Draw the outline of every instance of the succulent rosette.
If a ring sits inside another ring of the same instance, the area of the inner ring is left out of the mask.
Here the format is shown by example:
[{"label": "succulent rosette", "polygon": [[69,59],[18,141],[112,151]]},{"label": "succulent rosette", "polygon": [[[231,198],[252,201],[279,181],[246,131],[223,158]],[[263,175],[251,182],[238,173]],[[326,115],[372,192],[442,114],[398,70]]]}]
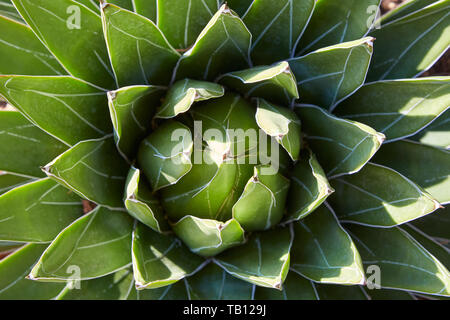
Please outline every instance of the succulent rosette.
[{"label": "succulent rosette", "polygon": [[[450,43],[450,1],[411,1],[381,18],[377,17],[380,0],[228,0],[117,0],[110,3],[84,0],[0,0],[0,95],[16,110],[0,112],[0,222],[0,252],[15,251],[0,261],[0,299],[412,299],[420,295],[435,298],[450,296],[449,211],[443,206],[450,202],[450,131],[449,125],[450,76],[417,78],[446,51]],[[82,211],[89,200],[95,209]]]}]

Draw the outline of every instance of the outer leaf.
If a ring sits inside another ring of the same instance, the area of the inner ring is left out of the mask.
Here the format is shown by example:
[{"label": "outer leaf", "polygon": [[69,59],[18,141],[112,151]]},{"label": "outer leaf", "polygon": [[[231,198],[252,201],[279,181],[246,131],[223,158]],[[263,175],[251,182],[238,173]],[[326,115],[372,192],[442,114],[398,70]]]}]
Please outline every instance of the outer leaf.
[{"label": "outer leaf", "polygon": [[224,4],[203,30],[192,47],[180,59],[174,74],[174,79],[180,80],[190,76],[195,79],[212,80],[221,74],[232,71],[243,69],[249,66],[249,54],[251,39],[250,33],[240,18]]},{"label": "outer leaf", "polygon": [[321,160],[321,164],[328,176],[335,176],[357,172],[368,162],[379,148],[384,140],[384,135],[363,124],[335,117],[318,107],[310,105],[297,105],[295,109],[303,124],[303,129],[307,134],[306,138],[312,150]]},{"label": "outer leaf", "polygon": [[34,179],[33,178],[21,176],[13,174],[3,173],[0,172],[0,195],[1,195],[12,189],[13,189],[27,183],[34,181]]},{"label": "outer leaf", "polygon": [[144,173],[148,179],[152,187],[153,191],[175,184],[192,169],[191,156],[193,148],[193,144],[191,132],[189,128],[178,122],[174,121],[167,121],[145,139],[141,144],[138,155],[138,161]]},{"label": "outer leaf", "polygon": [[425,144],[450,149],[450,108],[439,117],[439,118],[413,138]]},{"label": "outer leaf", "polygon": [[48,1],[44,0],[12,0],[18,11],[37,36],[71,75],[85,80],[105,88],[114,88],[114,76],[110,69],[106,47],[102,34],[101,20],[98,14],[87,7],[71,0]]},{"label": "outer leaf", "polygon": [[316,104],[326,109],[333,109],[337,103],[354,93],[364,83],[369,66],[373,50],[373,46],[372,42],[374,39],[369,37],[320,49],[304,56],[288,60],[298,84],[302,102]]},{"label": "outer leaf", "polygon": [[109,108],[114,129],[114,136],[118,149],[129,159],[133,159],[138,151],[139,144],[149,131],[152,119],[156,111],[156,107],[160,105],[160,100],[164,93],[163,88],[152,86],[132,86],[113,91],[108,93]]},{"label": "outer leaf", "polygon": [[264,175],[262,168],[259,166],[254,168],[254,175],[248,182],[240,198],[233,206],[233,218],[237,220],[246,231],[258,231],[267,230],[273,227],[280,222],[283,217],[290,181],[279,173],[270,175]]},{"label": "outer leaf", "polygon": [[387,24],[387,23],[398,19],[404,17],[425,7],[436,2],[436,0],[412,0],[403,3],[397,7],[383,15],[380,22],[383,24]]},{"label": "outer leaf", "polygon": [[301,123],[296,114],[292,110],[274,105],[262,99],[257,99],[257,105],[256,120],[259,126],[266,134],[275,138],[283,147],[288,153],[293,161],[298,160],[301,145]]},{"label": "outer leaf", "polygon": [[174,237],[162,235],[147,228],[142,225],[138,225],[133,234],[133,239],[132,254],[134,275],[137,289],[149,289],[163,287],[172,284],[185,277],[193,273],[202,266],[203,259],[193,254]]},{"label": "outer leaf", "polygon": [[64,288],[65,284],[55,283],[42,283],[25,279],[35,262],[43,252],[46,246],[37,244],[28,244],[6,258],[0,261],[0,272],[2,276],[0,280],[0,300],[44,300],[53,298]]},{"label": "outer leaf", "polygon": [[185,283],[188,294],[188,298],[191,300],[250,300],[253,296],[253,286],[247,282],[238,279],[228,274],[221,268],[213,264],[210,264],[191,277],[185,279]]},{"label": "outer leaf", "polygon": [[251,5],[254,0],[228,0],[227,2],[229,6],[241,16],[241,17],[247,12]]},{"label": "outer leaf", "polygon": [[115,212],[101,207],[97,208],[80,218],[61,232],[45,251],[31,271],[29,277],[34,280],[64,281],[68,279],[77,280],[86,280],[107,275],[115,272],[131,264],[131,247],[133,220],[126,214],[122,212]]},{"label": "outer leaf", "polygon": [[357,174],[341,177],[332,181],[332,185],[336,189],[336,193],[330,198],[331,204],[341,220],[353,222],[376,227],[390,227],[404,223],[421,217],[434,211],[439,207],[439,203],[409,179],[390,168],[375,164],[369,163],[360,171]]},{"label": "outer leaf", "polygon": [[350,231],[351,236],[355,239],[361,254],[364,265],[378,265],[383,272],[381,284],[383,288],[401,289],[410,291],[434,294],[439,295],[450,295],[450,276],[448,271],[442,264],[407,233],[398,227],[386,229],[375,228],[371,228],[355,225],[349,225],[345,227]]},{"label": "outer leaf", "polygon": [[331,208],[327,206],[322,206],[306,218],[294,224],[295,237],[291,253],[291,269],[296,272],[314,281],[323,283],[350,284],[363,284],[365,280],[364,272],[358,251],[355,246],[350,237],[341,226],[338,221]]},{"label": "outer leaf", "polygon": [[0,0],[0,14],[4,17],[5,17],[19,21],[22,21],[22,19],[19,14],[14,7],[11,1],[12,0]]},{"label": "outer leaf", "polygon": [[412,293],[405,291],[396,290],[382,289],[377,289],[369,290],[366,288],[360,287],[361,290],[365,292],[368,297],[370,297],[370,300],[417,300]]},{"label": "outer leaf", "polygon": [[171,0],[157,0],[158,22],[158,26],[166,36],[170,43],[176,48],[182,49],[187,48],[192,44],[193,44],[197,37],[218,9],[218,0],[191,0],[187,1]]},{"label": "outer leaf", "polygon": [[396,170],[400,173],[408,177],[422,187],[441,203],[450,203],[450,150],[445,150],[425,145],[411,141],[404,140],[393,143],[386,144],[374,158],[374,162],[387,166]]},{"label": "outer leaf", "polygon": [[4,96],[9,103],[18,109],[35,124],[45,131],[66,143],[72,145],[82,140],[102,137],[111,131],[111,123],[108,117],[106,92],[84,82],[68,76],[49,77],[29,76],[0,76],[0,94]]},{"label": "outer leaf", "polygon": [[319,300],[368,300],[369,298],[364,290],[361,286],[354,286],[332,285],[316,283],[314,286]]},{"label": "outer leaf", "polygon": [[304,34],[301,39],[298,48],[299,54],[303,54],[317,49],[347,41],[351,41],[363,37],[372,26],[381,0],[343,0],[338,2],[327,0],[319,0],[315,7],[313,15]]},{"label": "outer leaf", "polygon": [[325,201],[329,195],[333,193],[334,189],[330,185],[323,171],[314,154],[310,150],[298,161],[292,171],[290,176],[291,184],[287,199],[287,216],[285,220],[289,221],[302,219],[311,213]]},{"label": "outer leaf", "polygon": [[316,1],[314,0],[283,0],[279,1],[265,0],[255,0],[252,3],[243,20],[248,27],[254,38],[251,49],[252,51],[252,58],[255,64],[269,64],[295,55],[297,45],[311,17]]},{"label": "outer leaf", "polygon": [[444,243],[450,243],[450,206],[437,210],[436,212],[425,217],[411,222],[410,224],[415,227],[434,238]]},{"label": "outer leaf", "polygon": [[278,291],[267,288],[261,287],[256,287],[255,294],[255,299],[258,300],[318,300],[315,289],[314,284],[310,281],[301,276],[294,272],[289,272],[289,273],[284,283],[284,287],[282,291]]},{"label": "outer leaf", "polygon": [[385,134],[389,141],[400,139],[410,136],[420,131],[432,122],[450,106],[450,77],[434,77],[430,78],[423,78],[411,80],[396,80],[375,82],[364,86],[353,95],[342,103],[335,109],[335,113],[343,117],[362,122]]},{"label": "outer leaf", "polygon": [[159,118],[171,118],[175,117],[179,114],[188,111],[195,102],[222,97],[224,94],[224,88],[217,84],[208,82],[185,79],[175,83],[170,89],[165,99],[164,104],[159,107],[156,117]]},{"label": "outer leaf", "polygon": [[128,268],[100,278],[80,282],[80,288],[71,289],[67,287],[59,294],[56,300],[123,300],[129,297],[134,288],[134,281],[132,272]]},{"label": "outer leaf", "polygon": [[180,281],[165,287],[155,289],[143,290],[133,290],[127,300],[188,300],[188,293],[184,281]]},{"label": "outer leaf", "polygon": [[450,45],[450,0],[441,0],[421,10],[385,25],[371,33],[373,37],[377,38],[375,51],[372,64],[369,71],[368,78],[371,81],[387,79],[394,79],[414,77],[431,67],[435,62],[446,50]]},{"label": "outer leaf", "polygon": [[120,157],[111,138],[103,138],[103,139],[83,141],[77,144],[48,164],[43,169],[48,176],[62,184],[84,198],[109,208],[123,208],[122,196],[124,191],[124,184],[128,169],[127,164],[124,159]]},{"label": "outer leaf", "polygon": [[157,21],[157,1],[159,0],[131,0],[133,5],[134,9],[135,12],[146,17],[156,23]]},{"label": "outer leaf", "polygon": [[[29,27],[23,24],[4,17],[0,15],[0,28],[2,31],[0,38],[0,55],[5,58],[0,60],[0,74],[18,74],[41,75],[46,75],[65,74],[64,70],[59,64],[54,57],[42,44],[35,36]],[[6,3],[0,0],[0,13],[4,14],[3,10],[5,5],[13,10],[18,15],[10,3]],[[12,11],[10,16],[14,16]]]},{"label": "outer leaf", "polygon": [[8,192],[0,197],[0,240],[46,243],[52,241],[58,234],[61,230],[78,218],[82,213],[82,206],[81,199],[50,179],[46,178],[16,188]]},{"label": "outer leaf", "polygon": [[[279,228],[264,232],[252,234],[247,243],[241,246],[228,250],[216,257],[214,261],[232,275],[241,279],[260,286],[279,289],[280,290],[289,270],[290,251],[293,239],[293,232],[288,228]],[[242,259],[245,255],[246,259]]]},{"label": "outer leaf", "polygon": [[219,82],[243,94],[246,98],[251,97],[260,97],[272,102],[284,105],[290,105],[293,101],[299,97],[296,80],[287,62],[283,61],[273,65],[274,66],[259,66],[245,70],[228,73],[219,78]]},{"label": "outer leaf", "polygon": [[202,256],[213,256],[236,245],[242,244],[245,240],[244,231],[238,222],[234,219],[229,220],[225,223],[214,220],[201,219],[194,216],[186,216],[181,219],[173,226],[173,230],[178,237],[189,247],[192,252]]},{"label": "outer leaf", "polygon": [[170,82],[171,73],[180,55],[172,48],[163,34],[152,21],[132,12],[110,4],[106,3],[102,5],[102,16],[104,32],[108,47],[109,54],[116,78],[119,86],[147,84],[166,85]]},{"label": "outer leaf", "polygon": [[402,226],[402,229],[409,233],[414,239],[418,241],[421,245],[441,262],[448,269],[450,266],[450,250],[439,243],[432,238],[428,235],[419,229],[410,224]]},{"label": "outer leaf", "polygon": [[129,214],[147,226],[158,232],[164,232],[169,230],[169,226],[163,215],[163,211],[158,199],[153,194],[145,178],[140,176],[140,170],[132,167],[129,172],[126,184],[124,204]]},{"label": "outer leaf", "polygon": [[11,111],[0,111],[0,170],[11,172],[16,174],[34,177],[40,177],[45,176],[40,168],[58,155],[66,150],[67,146],[55,139],[45,133],[25,119],[19,112]]}]

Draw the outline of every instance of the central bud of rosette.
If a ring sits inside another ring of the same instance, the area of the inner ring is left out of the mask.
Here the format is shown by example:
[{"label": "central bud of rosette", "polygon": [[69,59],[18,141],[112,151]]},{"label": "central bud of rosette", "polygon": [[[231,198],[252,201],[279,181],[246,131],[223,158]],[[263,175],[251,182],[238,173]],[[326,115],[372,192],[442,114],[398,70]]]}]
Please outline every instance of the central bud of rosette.
[{"label": "central bud of rosette", "polygon": [[[150,204],[159,200],[159,204],[152,207],[154,221],[148,221],[147,226],[157,226],[159,231],[172,230],[193,252],[203,256],[213,256],[229,248],[245,242],[245,232],[265,231],[283,222],[290,182],[284,175],[298,158],[300,150],[300,122],[295,113],[288,108],[273,104],[261,98],[246,99],[238,93],[228,92],[220,84],[186,79],[175,83],[170,89],[154,117],[154,131],[141,142],[137,157],[137,168],[130,173],[127,186],[132,193],[139,183],[141,171],[148,180],[152,198],[143,199]],[[143,222],[144,213],[139,217],[141,209],[136,202],[133,210],[132,197],[128,197],[129,210]]]}]

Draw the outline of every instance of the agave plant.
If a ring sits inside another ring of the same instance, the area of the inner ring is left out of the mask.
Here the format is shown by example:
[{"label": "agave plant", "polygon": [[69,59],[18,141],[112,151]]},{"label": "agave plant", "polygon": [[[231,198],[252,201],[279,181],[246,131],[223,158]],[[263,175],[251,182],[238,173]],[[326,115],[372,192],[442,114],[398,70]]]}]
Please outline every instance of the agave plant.
[{"label": "agave plant", "polygon": [[[110,3],[85,0],[0,0],[0,94],[16,111],[0,111],[0,235],[0,252],[15,251],[0,261],[0,299],[412,299],[419,296],[438,298],[450,296],[449,211],[443,206],[450,201],[450,131],[449,127],[450,77],[419,77],[446,51],[450,43],[450,0],[414,0],[380,18],[376,16],[381,0],[228,0],[117,0]],[[87,203],[95,209],[82,210]]]}]

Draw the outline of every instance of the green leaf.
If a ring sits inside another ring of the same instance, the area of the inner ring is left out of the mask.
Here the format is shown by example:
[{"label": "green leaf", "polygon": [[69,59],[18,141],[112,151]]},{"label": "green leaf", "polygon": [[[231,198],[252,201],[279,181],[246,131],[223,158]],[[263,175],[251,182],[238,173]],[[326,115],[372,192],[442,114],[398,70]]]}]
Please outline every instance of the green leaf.
[{"label": "green leaf", "polygon": [[4,194],[0,198],[0,240],[31,242],[43,243],[52,241],[56,237],[60,231],[79,217],[83,212],[80,198],[52,180],[47,178],[41,180],[35,181],[16,188]]},{"label": "green leaf", "polygon": [[134,11],[139,14],[146,17],[156,23],[157,21],[157,11],[158,3],[157,5],[158,0],[132,0],[132,2],[134,6]]},{"label": "green leaf", "polygon": [[[0,74],[18,74],[41,75],[60,75],[66,73],[54,57],[42,44],[36,37],[28,26],[13,20],[0,16],[0,28],[2,31],[0,38],[0,55],[5,58],[0,60]],[[0,0],[0,13],[2,13],[4,3]]]},{"label": "green leaf", "polygon": [[233,218],[237,220],[246,231],[258,231],[267,230],[273,227],[280,222],[283,216],[289,188],[291,182],[279,173],[269,175],[264,174],[264,168],[257,165],[254,169],[254,174],[248,182],[240,198],[233,206]]},{"label": "green leaf", "polygon": [[132,11],[133,11],[134,7],[134,3],[133,5],[134,0],[108,0],[108,3],[110,3],[118,6],[119,7]]},{"label": "green leaf", "polygon": [[241,244],[245,241],[244,230],[235,218],[224,223],[219,221],[206,219],[201,219],[194,216],[185,216],[172,226],[175,233],[190,249],[193,253],[206,257],[215,255],[234,246]]},{"label": "green leaf", "polygon": [[320,49],[304,56],[288,60],[293,73],[296,77],[302,103],[312,103],[331,110],[341,101],[352,94],[363,85],[367,74],[373,50],[373,38],[368,37],[358,40],[344,43]]},{"label": "green leaf", "polygon": [[16,8],[39,39],[52,53],[69,73],[74,76],[105,88],[113,88],[115,84],[114,76],[110,68],[108,55],[105,42],[103,38],[101,19],[98,14],[90,9],[71,0],[48,1],[44,0],[12,0]]},{"label": "green leaf", "polygon": [[338,106],[334,111],[338,116],[362,122],[385,134],[388,141],[397,140],[413,135],[421,130],[432,122],[450,106],[450,77],[431,77],[409,80],[403,80],[381,81],[365,85],[353,95]]},{"label": "green leaf", "polygon": [[185,79],[177,82],[170,88],[165,99],[164,104],[159,107],[156,116],[158,118],[174,118],[179,114],[188,111],[195,102],[197,102],[222,97],[224,94],[224,88],[217,84],[208,82]]},{"label": "green leaf", "polygon": [[331,208],[327,205],[322,205],[313,214],[302,220],[293,224],[295,236],[291,253],[291,269],[296,272],[309,279],[317,282],[342,284],[346,285],[353,284],[363,284],[365,280],[364,272],[358,251],[350,237],[342,227]]},{"label": "green leaf", "polygon": [[161,201],[166,213],[172,220],[176,221],[195,212],[195,216],[199,218],[223,221],[227,220],[231,218],[231,210],[223,212],[223,207],[228,199],[229,195],[233,192],[239,172],[237,165],[232,162],[225,162],[210,150],[208,148],[204,151],[195,152],[201,157],[197,163],[194,156],[194,163],[191,170],[175,184],[161,190]]},{"label": "green leaf", "polygon": [[381,26],[381,28],[375,30],[370,34],[377,39],[372,63],[368,75],[369,81],[388,79],[394,79],[415,77],[432,66],[447,49],[450,44],[448,26],[450,23],[450,0],[442,0],[435,2],[431,5],[423,9],[387,24]]},{"label": "green leaf", "polygon": [[275,290],[258,286],[255,290],[255,299],[258,300],[316,300],[319,298],[316,294],[315,288],[313,283],[305,278],[292,271],[288,275],[284,283],[282,292]]},{"label": "green leaf", "polygon": [[450,242],[450,206],[448,206],[438,210],[432,214],[426,216],[420,219],[415,220],[409,223],[413,226],[421,230],[425,233],[438,240],[446,243]]},{"label": "green leaf", "polygon": [[0,195],[4,194],[10,190],[20,186],[27,183],[34,181],[34,179],[29,177],[22,176],[13,174],[3,173],[0,172]]},{"label": "green leaf", "polygon": [[175,184],[192,169],[191,156],[193,148],[193,144],[191,132],[189,128],[179,122],[173,121],[166,121],[145,139],[141,144],[138,155],[138,162],[144,173],[148,179],[154,192],[155,191]]},{"label": "green leaf", "polygon": [[376,227],[392,227],[421,217],[434,211],[439,208],[439,203],[413,182],[404,176],[394,170],[387,167],[371,163],[368,163],[362,170],[353,175],[345,176],[332,180],[332,184],[336,191],[334,195],[330,198],[330,202],[341,221],[348,221]]},{"label": "green leaf", "polygon": [[226,251],[214,259],[215,262],[233,276],[257,285],[270,288],[282,289],[282,285],[288,273],[289,269],[290,252],[293,239],[293,231],[289,228],[278,228],[265,232],[252,234],[246,244]]},{"label": "green leaf", "polygon": [[152,119],[156,111],[156,107],[160,105],[160,100],[165,92],[162,88],[153,86],[130,86],[114,91],[108,92],[109,108],[114,130],[114,136],[118,150],[129,159],[133,159],[138,151],[139,144],[147,134],[150,128]]},{"label": "green leaf", "polygon": [[103,138],[101,139],[84,141],[77,144],[48,164],[43,169],[47,175],[73,191],[82,197],[103,206],[116,209],[123,207],[123,199],[124,185],[128,170],[128,166],[124,159],[120,157],[111,138]]},{"label": "green leaf", "polygon": [[412,0],[404,2],[400,5],[392,10],[383,15],[380,22],[383,24],[387,24],[387,23],[398,19],[404,17],[425,7],[436,2],[436,0]]},{"label": "green leaf", "polygon": [[262,99],[257,99],[257,105],[256,120],[259,126],[266,134],[275,138],[277,142],[281,144],[284,149],[286,150],[293,161],[297,161],[299,156],[301,144],[301,123],[296,114],[292,110],[274,105]]},{"label": "green leaf", "polygon": [[171,72],[175,66],[180,55],[172,48],[163,34],[153,22],[144,17],[116,6],[106,3],[102,4],[102,18],[105,38],[108,46],[108,50],[111,61],[117,80],[119,86],[136,85],[142,84],[167,85],[171,78]]},{"label": "green leaf", "polygon": [[279,1],[267,0],[254,0],[243,18],[244,23],[247,25],[253,37],[251,52],[253,62],[258,65],[265,64],[269,64],[295,55],[297,45],[311,17],[316,1],[314,0],[283,0]]},{"label": "green leaf", "polygon": [[165,287],[155,289],[143,290],[133,290],[127,300],[188,300],[188,293],[184,281],[180,281]]},{"label": "green leaf", "polygon": [[76,280],[86,280],[101,277],[112,273],[131,265],[131,249],[133,225],[133,219],[123,212],[111,211],[105,208],[99,207],[77,220],[61,232],[45,251],[29,275],[30,279],[57,282],[69,279]]},{"label": "green leaf", "polygon": [[317,1],[317,2],[311,19],[300,41],[298,48],[299,55],[328,46],[348,41],[352,41],[363,37],[372,26],[376,17],[375,15],[381,0],[342,0],[338,2],[326,0]]},{"label": "green leaf", "polygon": [[370,300],[417,300],[413,295],[412,293],[405,291],[386,289],[376,289],[368,290],[368,288],[366,288],[360,287],[362,291],[364,291],[369,298],[370,296]]},{"label": "green leaf", "polygon": [[160,233],[165,232],[169,230],[168,222],[165,220],[163,211],[158,199],[153,194],[145,178],[140,176],[140,170],[132,167],[129,172],[125,188],[125,201],[124,199],[125,206],[129,214],[147,226]]},{"label": "green leaf", "polygon": [[445,204],[450,203],[450,150],[446,150],[430,146],[407,140],[403,140],[397,142],[386,144],[374,157],[373,161],[396,170],[410,179],[422,187],[441,203]]},{"label": "green leaf", "polygon": [[223,5],[203,30],[197,39],[192,48],[187,51],[181,58],[174,73],[174,79],[179,80],[189,77],[201,80],[213,80],[218,76],[227,72],[243,69],[250,66],[249,55],[251,39],[251,35],[247,28],[239,17],[225,5]]},{"label": "green leaf", "polygon": [[425,144],[443,148],[450,149],[450,109],[447,109],[438,119],[415,136],[411,139],[417,140]]},{"label": "green leaf", "polygon": [[363,288],[364,287],[353,285],[355,286],[331,285],[327,284],[313,283],[319,300],[368,300],[368,297]]},{"label": "green leaf", "polygon": [[397,227],[391,228],[371,228],[352,224],[346,226],[358,246],[364,265],[376,265],[382,270],[381,287],[386,288],[401,289],[410,291],[450,296],[450,274],[442,264],[405,231]]},{"label": "green leaf", "polygon": [[[72,0],[79,3],[83,5],[90,9],[96,13],[100,12],[99,11],[99,1],[97,0]],[[112,0],[111,2],[113,2]]]},{"label": "green leaf", "polygon": [[0,0],[0,15],[2,15],[2,16],[22,22],[23,21],[21,17],[14,7],[14,6],[11,1],[12,0]]},{"label": "green leaf", "polygon": [[227,4],[236,12],[242,17],[245,13],[250,7],[254,0],[227,0]]},{"label": "green leaf", "polygon": [[56,297],[60,291],[64,288],[65,284],[57,283],[43,283],[29,280],[25,278],[32,268],[34,264],[46,247],[46,245],[34,244],[28,244],[6,258],[0,261],[0,272],[2,276],[0,279],[0,300],[47,300]]},{"label": "green leaf", "polygon": [[287,215],[285,219],[288,222],[302,219],[311,213],[325,201],[329,195],[333,193],[334,189],[330,185],[323,171],[314,154],[310,151],[303,154],[292,170],[290,178],[291,182],[291,186],[289,190],[287,204]]},{"label": "green leaf", "polygon": [[185,283],[189,300],[251,300],[253,296],[253,286],[247,282],[238,279],[230,275],[225,271],[216,265],[211,263],[191,277],[185,279]]},{"label": "green leaf", "polygon": [[9,172],[30,177],[41,177],[45,176],[40,167],[44,165],[66,150],[67,146],[44,132],[25,119],[19,112],[13,111],[0,111],[0,169]]},{"label": "green leaf", "polygon": [[128,298],[134,288],[133,272],[129,269],[125,269],[100,278],[79,282],[80,287],[71,289],[67,286],[56,298],[56,300],[123,300]]},{"label": "green leaf", "polygon": [[167,235],[162,235],[142,225],[138,225],[133,234],[132,254],[134,275],[136,282],[136,288],[140,290],[158,288],[170,285],[186,277],[195,272],[202,267],[203,259],[190,252],[177,238]]},{"label": "green leaf", "polygon": [[295,111],[299,116],[302,121],[303,126],[303,131],[307,134],[306,139],[313,152],[318,156],[325,171],[328,176],[336,176],[346,174],[351,174],[359,171],[372,157],[380,147],[385,137],[384,135],[363,124],[335,117],[321,108],[311,105],[296,105]]},{"label": "green leaf", "polygon": [[401,227],[404,230],[409,234],[423,246],[429,252],[441,262],[447,269],[450,268],[450,250],[439,243],[431,237],[416,227],[410,224],[407,224]]},{"label": "green leaf", "polygon": [[45,131],[67,144],[72,145],[82,140],[101,137],[111,132],[111,122],[108,116],[107,96],[105,92],[83,81],[67,76],[50,77],[28,76],[14,76],[0,76],[0,92],[10,104],[17,108],[32,122]]},{"label": "green leaf", "polygon": [[224,75],[219,78],[219,82],[243,94],[246,98],[251,97],[260,97],[272,102],[288,106],[296,99],[299,98],[299,95],[295,78],[287,62],[283,61],[273,65],[274,66],[260,66],[240,71],[231,72]]},{"label": "green leaf", "polygon": [[208,23],[218,8],[218,0],[191,0],[187,1],[171,0],[157,0],[158,22],[158,26],[170,42],[175,48],[182,49],[187,48],[192,45],[202,30]]}]

